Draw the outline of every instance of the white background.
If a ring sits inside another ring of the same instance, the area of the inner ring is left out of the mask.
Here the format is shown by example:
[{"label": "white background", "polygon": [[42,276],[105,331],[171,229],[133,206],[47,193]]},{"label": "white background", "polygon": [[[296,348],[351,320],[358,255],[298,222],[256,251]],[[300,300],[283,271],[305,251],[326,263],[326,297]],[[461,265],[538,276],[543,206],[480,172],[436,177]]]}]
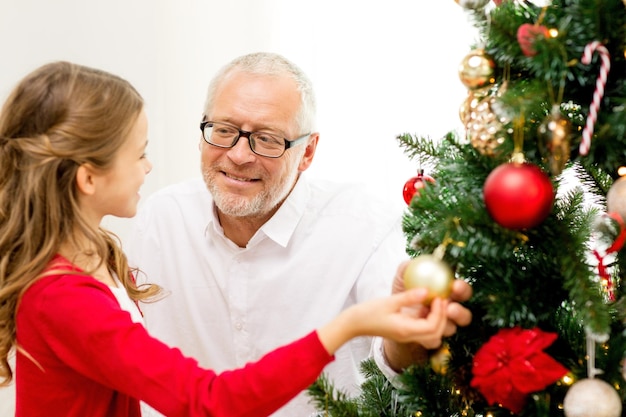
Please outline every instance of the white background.
[{"label": "white background", "polygon": [[[318,99],[318,126],[321,136],[315,160],[309,175],[343,181],[366,182],[382,195],[404,206],[401,193],[404,182],[416,173],[417,161],[410,161],[399,147],[395,135],[409,133],[436,138],[460,127],[458,111],[467,91],[457,77],[458,65],[475,41],[475,32],[465,12],[452,0],[389,0],[384,2],[361,0],[161,0],[0,0],[0,96],[2,100],[22,77],[38,66],[54,60],[68,60],[114,72],[133,83],[145,99],[150,125],[148,156],[155,166],[141,192],[144,197],[166,185],[199,174],[199,123],[207,85],[214,72],[232,58],[245,53],[262,50],[281,53],[304,69],[313,81]],[[108,218],[104,223],[124,239],[131,221]],[[0,417],[12,416],[12,403],[0,389]]]}]

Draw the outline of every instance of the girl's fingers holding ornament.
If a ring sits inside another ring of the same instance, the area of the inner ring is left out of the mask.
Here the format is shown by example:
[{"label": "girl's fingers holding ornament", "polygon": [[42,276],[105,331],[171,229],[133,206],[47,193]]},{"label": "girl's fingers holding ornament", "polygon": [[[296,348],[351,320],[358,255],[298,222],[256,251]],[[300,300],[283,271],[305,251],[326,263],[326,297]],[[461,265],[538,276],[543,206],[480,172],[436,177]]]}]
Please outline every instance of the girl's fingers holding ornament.
[{"label": "girl's fingers holding ornament", "polygon": [[427,349],[435,349],[441,345],[443,336],[446,329],[447,323],[446,312],[448,301],[440,298],[437,298],[432,301],[430,310],[423,323],[423,330],[426,330],[420,334],[416,334],[416,342]]}]

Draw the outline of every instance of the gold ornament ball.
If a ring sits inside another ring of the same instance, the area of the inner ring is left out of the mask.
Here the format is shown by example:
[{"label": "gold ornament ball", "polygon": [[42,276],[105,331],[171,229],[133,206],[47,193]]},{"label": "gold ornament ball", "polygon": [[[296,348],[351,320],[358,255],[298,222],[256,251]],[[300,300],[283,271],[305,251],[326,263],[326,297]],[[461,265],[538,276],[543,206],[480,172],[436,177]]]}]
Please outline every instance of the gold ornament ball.
[{"label": "gold ornament ball", "polygon": [[558,176],[563,170],[570,157],[570,152],[571,122],[561,114],[559,106],[555,106],[549,116],[539,125],[538,130],[539,149],[542,155],[547,162],[551,173]]},{"label": "gold ornament ball", "polygon": [[498,147],[506,141],[506,132],[503,128],[506,119],[497,115],[494,109],[498,97],[492,96],[478,99],[474,98],[466,105],[468,109],[464,120],[467,136],[471,144],[475,148],[482,154],[488,156],[495,156],[498,152]]},{"label": "gold ornament ball", "polygon": [[619,214],[626,223],[626,175],[616,180],[610,188],[607,194],[607,212],[614,212]]},{"label": "gold ornament ball", "polygon": [[461,62],[459,66],[459,77],[462,83],[470,90],[476,90],[488,87],[495,83],[495,61],[482,49],[476,49],[478,50],[471,51]]},{"label": "gold ornament ball", "polygon": [[621,416],[622,405],[619,395],[613,386],[603,380],[596,378],[586,378],[578,381],[569,388],[564,399],[563,406],[563,410],[566,417],[586,417],[590,416],[599,417],[617,417]]},{"label": "gold ornament ball", "polygon": [[423,305],[429,305],[435,297],[447,298],[451,293],[454,280],[454,274],[451,268],[444,262],[435,256],[426,254],[427,255],[421,255],[409,261],[403,275],[404,283],[406,289],[417,288],[424,288],[428,289],[428,295]]},{"label": "gold ornament ball", "polygon": [[442,375],[446,374],[448,369],[448,365],[450,358],[450,351],[448,345],[444,343],[441,347],[430,354],[429,360],[431,367],[435,373]]}]

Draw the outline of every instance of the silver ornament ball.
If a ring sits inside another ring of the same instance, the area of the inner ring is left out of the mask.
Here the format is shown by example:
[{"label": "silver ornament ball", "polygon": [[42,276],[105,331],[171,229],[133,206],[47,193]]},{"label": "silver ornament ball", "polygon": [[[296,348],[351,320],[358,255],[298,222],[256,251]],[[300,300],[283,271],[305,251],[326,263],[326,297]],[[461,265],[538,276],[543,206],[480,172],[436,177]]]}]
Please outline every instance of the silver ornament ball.
[{"label": "silver ornament ball", "polygon": [[626,175],[616,180],[612,185],[607,194],[607,212],[614,212],[620,214],[623,220],[626,221]]},{"label": "silver ornament ball", "polygon": [[563,408],[566,417],[620,417],[622,408],[621,400],[616,390],[608,382],[595,378],[586,378],[578,381],[569,388],[564,399]]},{"label": "silver ornament ball", "polygon": [[455,0],[455,2],[461,6],[463,8],[469,10],[480,10],[486,7],[490,0]]}]

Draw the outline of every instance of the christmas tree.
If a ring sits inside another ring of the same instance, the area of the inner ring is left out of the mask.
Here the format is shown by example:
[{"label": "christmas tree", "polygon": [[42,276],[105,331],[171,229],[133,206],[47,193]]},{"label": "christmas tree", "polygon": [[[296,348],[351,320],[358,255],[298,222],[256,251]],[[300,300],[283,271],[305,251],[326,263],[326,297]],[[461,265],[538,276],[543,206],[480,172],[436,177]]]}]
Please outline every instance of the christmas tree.
[{"label": "christmas tree", "polygon": [[626,271],[625,239],[626,191],[626,149],[626,0],[556,0],[542,3],[519,0],[456,0],[480,35],[466,57],[460,59],[459,78],[468,90],[467,100],[460,104],[460,117],[466,129],[452,132],[437,140],[408,133],[397,136],[398,143],[417,165],[418,175],[408,181],[403,194],[408,204],[403,225],[407,238],[407,251],[415,260],[438,261],[473,286],[474,295],[467,305],[473,312],[473,323],[446,340],[444,347],[432,353],[430,363],[409,367],[392,386],[370,360],[361,365],[366,379],[360,396],[352,398],[334,389],[332,382],[322,377],[308,390],[322,415],[335,416],[568,416],[621,416],[626,395],[626,291],[623,284]]}]

